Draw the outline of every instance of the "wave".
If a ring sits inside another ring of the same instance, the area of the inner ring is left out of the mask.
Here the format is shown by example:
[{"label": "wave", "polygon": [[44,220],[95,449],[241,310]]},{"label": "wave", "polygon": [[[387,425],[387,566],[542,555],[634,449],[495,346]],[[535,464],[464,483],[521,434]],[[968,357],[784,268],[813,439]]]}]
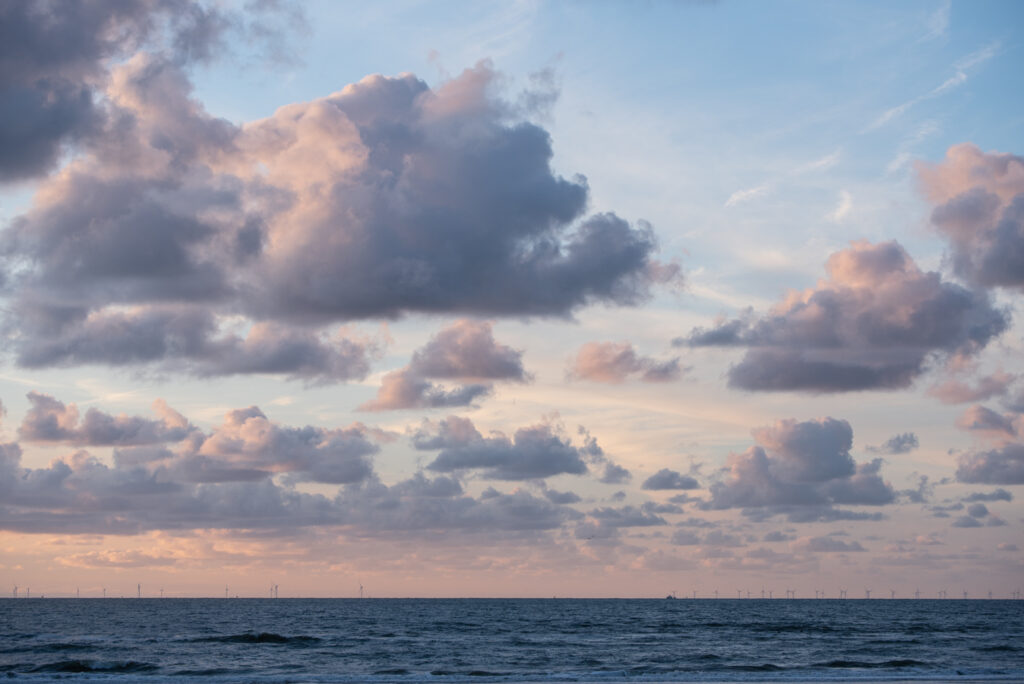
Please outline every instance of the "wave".
[{"label": "wave", "polygon": [[899,659],[880,662],[869,662],[842,660],[834,660],[823,663],[817,663],[814,667],[837,668],[858,668],[862,669],[877,668],[927,667],[929,663],[908,659]]},{"label": "wave", "polygon": [[188,640],[193,643],[239,643],[262,644],[283,644],[301,646],[306,646],[321,642],[320,638],[302,635],[294,636],[285,636],[270,632],[248,632],[239,634],[202,637]]},{"label": "wave", "polygon": [[973,647],[972,650],[983,652],[1016,652],[1022,649],[1008,644],[1007,644],[1000,644],[1000,645]]},{"label": "wave", "polygon": [[83,660],[63,660],[34,667],[27,672],[36,673],[133,673],[149,672],[159,669],[155,664],[134,661],[114,662]]}]

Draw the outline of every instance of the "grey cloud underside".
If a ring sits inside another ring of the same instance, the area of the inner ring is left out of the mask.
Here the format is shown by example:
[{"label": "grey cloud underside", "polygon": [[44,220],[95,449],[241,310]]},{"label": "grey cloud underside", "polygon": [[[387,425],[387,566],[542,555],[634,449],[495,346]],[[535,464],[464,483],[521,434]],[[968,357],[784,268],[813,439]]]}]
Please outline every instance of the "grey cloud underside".
[{"label": "grey cloud underside", "polygon": [[895,455],[907,453],[919,447],[919,442],[917,436],[913,433],[908,432],[895,435],[880,446],[869,446],[866,450],[876,453],[891,455]]},{"label": "grey cloud underside", "polygon": [[371,480],[344,490],[333,498],[295,491],[268,480],[198,484],[162,482],[159,473],[151,474],[139,469],[122,470],[108,467],[81,453],[71,467],[62,462],[47,469],[23,470],[8,458],[0,462],[0,469],[8,469],[10,477],[0,488],[0,529],[31,533],[101,534],[135,534],[153,530],[207,529],[264,530],[274,535],[290,536],[296,528],[311,526],[336,526],[360,534],[369,531],[406,535],[429,530],[493,533],[498,532],[522,533],[548,531],[580,517],[577,512],[522,492],[475,499],[462,494],[456,482],[418,479],[387,487]]},{"label": "grey cloud underside", "polygon": [[839,509],[835,505],[880,506],[896,502],[896,492],[880,475],[882,459],[856,464],[849,453],[852,443],[852,430],[846,421],[828,418],[803,422],[787,420],[753,431],[759,445],[729,457],[725,476],[709,486],[710,498],[697,505],[706,510],[741,508],[745,516],[764,520],[775,515],[786,515],[792,523],[846,519],[877,519],[881,514]]},{"label": "grey cloud underside", "polygon": [[973,451],[958,458],[957,480],[968,483],[1013,485],[1014,484],[1024,484],[1024,444],[1012,443],[987,450]]},{"label": "grey cloud underside", "polygon": [[87,315],[84,309],[27,311],[22,320],[26,327],[13,329],[14,321],[8,321],[10,343],[14,346],[18,364],[28,368],[66,367],[80,365],[145,365],[159,371],[181,372],[201,377],[227,376],[245,374],[277,374],[314,383],[336,382],[364,378],[378,347],[372,341],[335,335],[269,322],[256,324],[242,335],[219,330],[215,318],[206,310],[192,306],[160,306],[138,310]]},{"label": "grey cloud underside", "polygon": [[628,470],[610,461],[595,439],[582,426],[579,431],[583,438],[583,444],[578,446],[550,425],[544,423],[518,429],[511,438],[498,431],[485,438],[469,419],[450,416],[438,422],[424,421],[423,425],[413,433],[411,441],[415,449],[426,451],[439,451],[437,457],[427,466],[428,470],[446,473],[475,472],[486,478],[505,480],[535,480],[562,474],[583,475],[590,472],[590,465],[601,469],[599,481],[609,484],[621,484],[632,477]]},{"label": "grey cloud underside", "polygon": [[481,471],[484,477],[503,480],[530,480],[562,474],[582,475],[589,472],[581,450],[553,432],[550,426],[543,424],[517,430],[511,439],[503,434],[495,433],[490,437],[483,437],[468,420],[451,417],[441,422],[432,434],[421,431],[414,436],[413,445],[420,449],[440,449],[440,454],[427,466],[428,470],[446,473],[473,470]]},{"label": "grey cloud underside", "polygon": [[161,404],[158,408],[165,414],[162,420],[153,420],[132,416],[113,416],[95,408],[89,408],[81,419],[76,405],[68,406],[50,396],[30,391],[28,396],[31,406],[18,430],[19,437],[26,442],[59,442],[82,446],[126,446],[149,445],[181,441],[197,430],[185,419]]},{"label": "grey cloud underside", "polygon": [[975,492],[967,496],[964,500],[966,502],[985,502],[1006,501],[1008,502],[1013,500],[1013,495],[1005,489],[1000,488],[987,493],[981,492]]},{"label": "grey cloud underside", "polygon": [[696,479],[673,470],[665,468],[659,471],[644,481],[642,485],[642,489],[649,490],[683,490],[698,489],[700,486]]},{"label": "grey cloud underside", "polygon": [[815,289],[789,297],[774,313],[758,318],[733,319],[709,329],[695,328],[688,337],[676,340],[676,345],[703,346],[734,346],[747,348],[746,356],[729,370],[730,387],[759,391],[796,391],[822,393],[905,388],[927,369],[932,357],[975,355],[1009,326],[1009,314],[996,308],[984,292],[975,292],[942,280],[938,274],[921,272],[899,244],[892,242],[874,245],[861,242],[831,256],[828,262],[829,277]]},{"label": "grey cloud underside", "polygon": [[[273,423],[256,407],[229,412],[220,426],[205,434],[161,402],[154,406],[162,420],[115,416],[93,409],[82,417],[75,406],[38,394],[29,396],[34,407],[19,430],[25,440],[93,446],[115,445],[113,466],[82,450],[56,460],[44,468],[22,468],[22,451],[17,443],[0,444],[0,528],[24,532],[134,534],[151,530],[205,529],[263,530],[272,535],[289,535],[296,527],[337,526],[359,534],[372,530],[400,535],[427,530],[482,533],[527,534],[553,529],[583,516],[566,506],[567,495],[555,496],[559,503],[520,491],[508,495],[492,490],[477,498],[466,496],[458,479],[448,476],[428,477],[421,473],[388,487],[378,482],[370,458],[380,449],[372,440],[376,432],[358,424],[343,429],[293,428]],[[301,482],[343,485],[333,497],[299,491],[293,486]]]}]

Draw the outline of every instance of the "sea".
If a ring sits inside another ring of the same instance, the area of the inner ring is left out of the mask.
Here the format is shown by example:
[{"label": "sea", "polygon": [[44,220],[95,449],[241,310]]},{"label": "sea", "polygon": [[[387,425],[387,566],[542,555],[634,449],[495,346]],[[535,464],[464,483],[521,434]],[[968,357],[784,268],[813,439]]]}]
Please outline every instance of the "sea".
[{"label": "sea", "polygon": [[432,682],[785,682],[1024,681],[1024,602],[1017,600],[648,599],[142,599],[0,599],[0,677],[26,682],[75,681],[131,682]]}]

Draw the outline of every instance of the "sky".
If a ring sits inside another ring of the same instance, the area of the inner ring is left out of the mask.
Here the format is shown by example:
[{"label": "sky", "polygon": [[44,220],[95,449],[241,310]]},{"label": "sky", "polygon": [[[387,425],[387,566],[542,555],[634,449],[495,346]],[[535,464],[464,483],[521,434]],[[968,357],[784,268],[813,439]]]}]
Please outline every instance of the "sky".
[{"label": "sky", "polygon": [[1013,1],[803,2],[319,2],[139,0],[124,3],[17,1],[0,3],[0,402],[0,586],[16,595],[147,596],[294,596],[623,596],[825,595],[1010,597],[1024,582],[1024,156],[1024,5]]}]

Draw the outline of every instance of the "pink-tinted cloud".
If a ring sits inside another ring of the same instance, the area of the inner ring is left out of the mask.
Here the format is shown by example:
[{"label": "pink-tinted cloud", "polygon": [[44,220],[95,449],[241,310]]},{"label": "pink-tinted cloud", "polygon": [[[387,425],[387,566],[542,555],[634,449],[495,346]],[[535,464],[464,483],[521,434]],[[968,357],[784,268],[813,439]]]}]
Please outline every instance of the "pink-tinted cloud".
[{"label": "pink-tinted cloud", "polygon": [[978,378],[973,386],[960,380],[950,379],[936,385],[929,389],[929,394],[948,404],[964,403],[987,400],[994,397],[1005,395],[1018,376],[1002,371],[998,371],[989,375]]},{"label": "pink-tinted cloud", "polygon": [[631,344],[627,342],[616,343],[612,342],[588,342],[580,348],[569,370],[569,376],[576,379],[607,383],[621,383],[634,377],[645,382],[666,382],[678,379],[684,371],[680,366],[678,357],[661,361],[649,357],[638,355]]},{"label": "pink-tinted cloud", "polygon": [[936,205],[932,215],[932,222],[938,231],[950,240],[952,263],[955,271],[970,282],[987,287],[1024,288],[1024,158],[1009,154],[982,151],[973,144],[965,143],[948,148],[945,160],[937,164],[918,163],[917,168],[925,195]]},{"label": "pink-tinted cloud", "polygon": [[[530,378],[522,366],[522,352],[496,342],[490,323],[470,320],[460,320],[440,332],[423,347],[415,351],[409,366],[386,374],[376,397],[359,408],[367,411],[464,406],[492,392],[493,380],[525,382]],[[446,389],[433,383],[433,379],[452,380],[464,383],[452,389]]]}]

